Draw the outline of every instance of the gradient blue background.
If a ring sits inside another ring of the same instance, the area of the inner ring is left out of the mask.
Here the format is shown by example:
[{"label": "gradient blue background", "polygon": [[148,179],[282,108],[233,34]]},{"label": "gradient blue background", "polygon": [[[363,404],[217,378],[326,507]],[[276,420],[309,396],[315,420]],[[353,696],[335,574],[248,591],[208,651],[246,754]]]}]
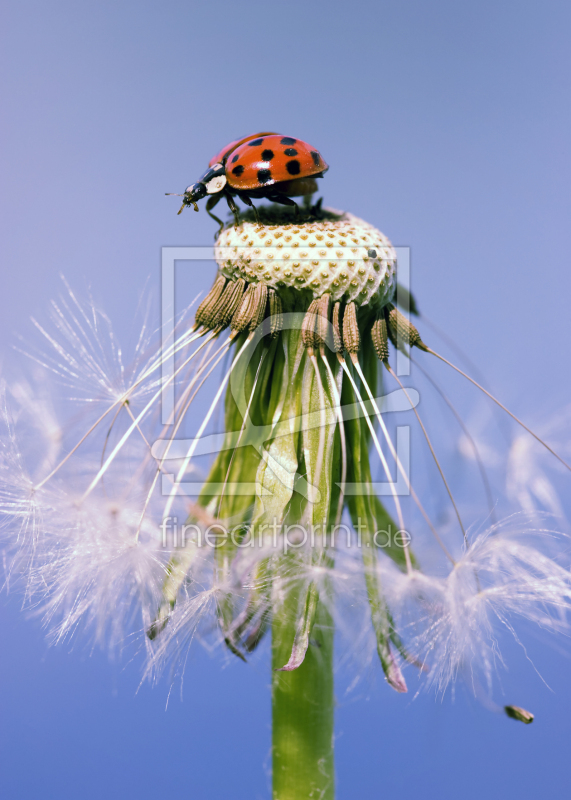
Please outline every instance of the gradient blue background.
[{"label": "gradient blue background", "polygon": [[[146,277],[158,287],[161,245],[210,244],[214,226],[205,213],[176,216],[177,200],[163,195],[192,183],[218,148],[237,135],[270,128],[301,137],[318,147],[332,166],[322,185],[328,205],[350,209],[380,226],[396,244],[412,246],[414,290],[424,310],[456,338],[514,410],[537,425],[569,395],[569,255],[571,6],[566,2],[257,2],[19,2],[4,5],[1,48],[3,93],[0,330],[3,358],[12,361],[9,346],[15,330],[31,336],[30,315],[45,320],[48,300],[59,293],[61,271],[79,291],[89,284],[121,333],[127,333]],[[15,596],[1,603],[0,708],[0,796],[8,798],[180,798],[249,800],[269,798],[269,676],[264,666],[223,665],[197,649],[189,659],[183,701],[175,690],[166,709],[168,685],[139,687],[140,663],[113,663],[80,641],[71,648],[48,649],[38,621],[25,621]],[[486,711],[460,691],[455,702],[397,696],[369,673],[353,696],[338,696],[337,735],[338,798],[343,799],[388,797],[454,799],[564,797],[570,792],[571,673],[569,658],[534,640],[528,649],[553,691],[548,690],[524,659],[504,679],[507,700],[536,710],[536,722],[528,728]],[[199,268],[180,282],[184,302],[211,284],[212,270]],[[466,391],[458,405],[468,411],[474,398]]]}]

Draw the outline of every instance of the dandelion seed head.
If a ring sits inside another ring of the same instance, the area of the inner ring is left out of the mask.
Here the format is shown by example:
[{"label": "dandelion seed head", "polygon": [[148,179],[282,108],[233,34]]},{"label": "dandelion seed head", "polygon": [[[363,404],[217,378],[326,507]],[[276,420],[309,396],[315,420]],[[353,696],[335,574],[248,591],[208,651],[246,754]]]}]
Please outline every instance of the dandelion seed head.
[{"label": "dandelion seed head", "polygon": [[300,290],[307,289],[316,297],[328,292],[333,300],[345,299],[363,305],[374,301],[382,305],[391,299],[396,286],[396,253],[387,237],[370,224],[348,213],[326,211],[327,218],[291,225],[289,218],[279,217],[280,225],[261,226],[244,218],[238,227],[230,224],[218,237],[215,248],[215,258],[223,274],[232,279],[241,277],[249,281],[262,282],[275,288],[287,286]]},{"label": "dandelion seed head", "polygon": [[[54,642],[67,640],[80,629],[111,649],[144,642],[148,675],[156,677],[168,666],[182,670],[192,641],[249,660],[276,618],[291,632],[291,653],[277,669],[295,669],[318,640],[313,629],[318,601],[329,621],[318,625],[336,629],[342,657],[358,673],[380,661],[388,685],[404,693],[412,668],[439,694],[459,677],[491,690],[495,673],[503,663],[500,643],[505,632],[519,640],[519,625],[530,623],[555,633],[567,632],[571,584],[568,570],[552,555],[552,538],[517,521],[469,537],[435,454],[436,462],[453,508],[457,545],[445,547],[452,533],[430,518],[405,478],[417,508],[412,545],[383,547],[374,538],[381,528],[397,529],[370,482],[369,452],[377,454],[387,478],[403,469],[376,401],[378,368],[389,365],[389,342],[402,334],[410,345],[413,328],[391,303],[396,283],[396,252],[381,231],[349,214],[326,211],[322,218],[292,225],[280,210],[262,227],[247,214],[222,231],[215,249],[220,272],[191,329],[182,327],[163,350],[147,320],[129,360],[117,341],[108,318],[91,301],[83,305],[72,292],[53,306],[53,329],[39,328],[50,348],[35,355],[43,371],[38,384],[20,379],[4,390],[0,456],[0,525],[11,542],[10,578],[20,576],[28,606],[42,615]],[[523,438],[515,443],[509,456],[508,493],[529,511],[540,505],[556,512],[558,499],[537,463],[535,445]],[[192,459],[228,384],[222,444],[196,504],[177,490],[199,473]],[[236,338],[241,337],[206,416],[196,420],[193,402]],[[88,409],[68,423],[46,389],[55,377]],[[165,425],[159,420],[162,365],[175,355],[175,402]],[[205,529],[242,523],[254,541],[205,544]],[[356,531],[365,517],[364,536],[333,544],[328,530],[346,509]],[[302,310],[300,330],[283,330],[284,316],[297,305]],[[326,520],[326,528],[310,541],[303,538],[309,524]],[[397,492],[392,493],[400,528],[404,529],[404,515]],[[179,527],[186,519],[195,532],[181,541]],[[370,335],[374,324],[385,335],[379,349]],[[273,513],[277,534],[260,534]],[[245,392],[246,403],[239,408],[235,387]],[[230,325],[231,336],[221,344],[217,337]],[[361,487],[361,493],[344,495],[346,485]],[[446,568],[433,557],[423,555],[437,550]],[[259,326],[270,314],[272,326]]]}]

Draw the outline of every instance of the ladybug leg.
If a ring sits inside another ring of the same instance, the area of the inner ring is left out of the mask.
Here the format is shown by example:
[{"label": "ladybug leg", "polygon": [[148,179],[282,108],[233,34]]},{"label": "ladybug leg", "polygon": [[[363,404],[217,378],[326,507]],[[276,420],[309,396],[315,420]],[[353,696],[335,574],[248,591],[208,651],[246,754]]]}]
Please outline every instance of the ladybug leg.
[{"label": "ladybug leg", "polygon": [[246,195],[241,195],[240,198],[246,205],[252,208],[254,213],[257,224],[260,225],[261,223],[257,209],[250,198]]},{"label": "ladybug leg", "polygon": [[211,213],[211,209],[213,209],[219,201],[222,195],[219,194],[211,195],[207,202],[205,207],[207,212],[220,226],[219,231],[215,234],[215,238],[219,235],[223,228],[225,224],[218,217]]},{"label": "ladybug leg", "polygon": [[240,223],[239,213],[239,209],[235,202],[233,198],[229,193],[225,192],[224,195],[226,199],[228,205],[235,218],[235,226],[238,227]]},{"label": "ladybug leg", "polygon": [[317,218],[321,218],[323,213],[322,206],[323,199],[321,196],[317,201],[310,209],[311,213]]},{"label": "ladybug leg", "polygon": [[284,195],[275,194],[277,195],[268,195],[268,200],[275,203],[295,207],[295,220],[299,219],[299,207],[296,202],[289,198]]}]

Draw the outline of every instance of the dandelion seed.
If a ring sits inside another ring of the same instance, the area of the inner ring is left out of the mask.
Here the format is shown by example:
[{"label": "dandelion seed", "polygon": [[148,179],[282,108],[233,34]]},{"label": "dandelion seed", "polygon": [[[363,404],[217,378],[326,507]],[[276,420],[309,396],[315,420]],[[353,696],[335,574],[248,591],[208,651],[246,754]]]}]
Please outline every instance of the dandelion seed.
[{"label": "dandelion seed", "polygon": [[534,719],[534,715],[530,712],[520,707],[508,705],[504,707],[506,715],[511,718],[523,722],[524,724],[528,724],[532,723]]}]

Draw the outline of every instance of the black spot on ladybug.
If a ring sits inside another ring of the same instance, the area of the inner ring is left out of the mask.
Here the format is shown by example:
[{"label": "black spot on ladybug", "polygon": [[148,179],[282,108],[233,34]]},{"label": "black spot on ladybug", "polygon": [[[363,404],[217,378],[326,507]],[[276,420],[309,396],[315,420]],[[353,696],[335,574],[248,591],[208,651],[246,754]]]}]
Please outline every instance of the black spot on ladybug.
[{"label": "black spot on ladybug", "polygon": [[281,144],[287,145],[291,145],[296,144],[297,140],[293,138],[289,137],[283,137],[280,141]]},{"label": "black spot on ladybug", "polygon": [[232,174],[233,174],[238,177],[244,172],[244,166],[242,165],[238,165],[232,169]]},{"label": "black spot on ladybug", "polygon": [[291,157],[298,155],[298,151],[295,149],[290,147],[285,149],[284,152],[285,155]]},{"label": "black spot on ladybug", "polygon": [[272,178],[271,174],[271,170],[267,169],[261,169],[257,171],[257,176],[259,183],[263,184],[269,182]]},{"label": "black spot on ladybug", "polygon": [[263,142],[263,138],[257,138],[259,139],[252,140],[248,142],[248,145],[251,146],[258,146],[262,144]]},{"label": "black spot on ladybug", "polygon": [[237,154],[233,157],[232,162],[233,163],[235,163],[239,158],[239,154]]},{"label": "black spot on ladybug", "polygon": [[298,175],[300,172],[300,165],[299,160],[293,159],[288,161],[286,165],[287,172],[291,175]]},{"label": "black spot on ladybug", "polygon": [[321,162],[320,155],[319,153],[315,151],[311,151],[311,155],[315,165],[319,166]]},{"label": "black spot on ladybug", "polygon": [[371,258],[375,258],[377,257],[377,253],[376,250],[372,249],[369,249],[368,252],[368,256]]},{"label": "black spot on ladybug", "polygon": [[270,149],[266,149],[262,151],[261,157],[263,161],[271,161],[274,157],[274,152]]}]

